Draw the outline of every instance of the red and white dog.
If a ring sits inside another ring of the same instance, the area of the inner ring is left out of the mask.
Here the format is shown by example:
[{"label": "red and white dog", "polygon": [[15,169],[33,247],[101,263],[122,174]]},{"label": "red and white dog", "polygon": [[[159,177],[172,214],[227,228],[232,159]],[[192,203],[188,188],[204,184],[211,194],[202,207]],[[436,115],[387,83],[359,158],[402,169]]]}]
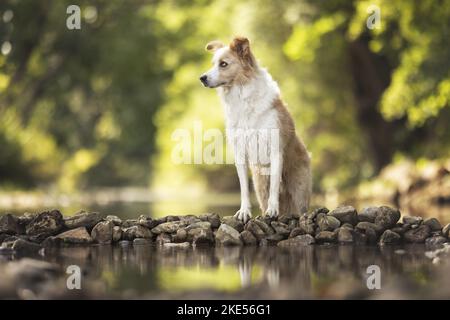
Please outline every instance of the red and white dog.
[{"label": "red and white dog", "polygon": [[[199,78],[205,87],[216,88],[225,108],[227,138],[234,150],[235,157],[244,160],[235,162],[240,183],[241,195],[241,206],[235,216],[245,223],[251,218],[251,206],[249,193],[248,170],[250,166],[257,198],[262,212],[271,217],[276,217],[281,214],[289,215],[305,213],[309,205],[312,185],[310,163],[310,156],[304,144],[296,135],[294,122],[280,96],[279,88],[266,69],[260,67],[250,49],[250,44],[247,38],[236,37],[228,46],[219,41],[213,41],[207,44],[206,49],[213,53],[213,67]],[[248,160],[255,159],[263,140],[262,144],[271,143],[268,159],[268,163]],[[252,136],[256,132],[264,132],[269,130],[278,132],[276,139],[270,138],[266,135],[259,135],[257,144]],[[244,137],[244,143],[236,143],[236,139]],[[276,151],[273,146],[275,140],[277,145]],[[243,130],[253,134],[242,134]]]}]

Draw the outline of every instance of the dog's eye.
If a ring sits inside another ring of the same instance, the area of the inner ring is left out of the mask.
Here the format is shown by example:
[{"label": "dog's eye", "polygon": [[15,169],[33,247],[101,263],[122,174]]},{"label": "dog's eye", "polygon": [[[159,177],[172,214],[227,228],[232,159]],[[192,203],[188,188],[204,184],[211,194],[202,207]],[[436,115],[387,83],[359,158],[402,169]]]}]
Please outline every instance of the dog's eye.
[{"label": "dog's eye", "polygon": [[222,68],[224,68],[228,66],[228,63],[224,61],[220,62],[219,66]]}]

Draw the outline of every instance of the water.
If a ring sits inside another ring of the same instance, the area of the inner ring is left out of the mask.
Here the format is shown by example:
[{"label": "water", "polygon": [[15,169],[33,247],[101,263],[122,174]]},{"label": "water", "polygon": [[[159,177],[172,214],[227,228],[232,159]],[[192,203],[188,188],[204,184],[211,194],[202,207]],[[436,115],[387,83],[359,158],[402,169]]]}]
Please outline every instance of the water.
[{"label": "water", "polygon": [[[70,265],[78,265],[83,273],[82,290],[69,292],[66,288],[65,274],[41,288],[40,297],[105,298],[147,298],[151,299],[168,298],[192,299],[201,298],[226,299],[230,298],[247,299],[356,298],[450,298],[450,281],[447,276],[449,262],[444,260],[440,265],[435,265],[424,255],[428,249],[423,245],[413,245],[397,247],[320,245],[287,249],[275,247],[211,248],[192,248],[184,249],[164,248],[151,245],[138,245],[126,247],[115,245],[92,245],[94,246],[53,249],[35,258],[57,264],[63,272]],[[91,205],[84,209],[99,211],[103,214],[117,214],[123,219],[135,218],[140,214],[159,216],[171,214],[186,213],[216,212],[222,215],[233,214],[237,204],[221,205],[204,204],[193,202],[177,203],[112,203],[105,205]],[[370,290],[367,286],[367,268],[372,265],[379,265],[381,273],[381,290]],[[73,205],[62,209],[64,215],[72,214],[82,207]],[[22,213],[26,210],[15,210]]]}]

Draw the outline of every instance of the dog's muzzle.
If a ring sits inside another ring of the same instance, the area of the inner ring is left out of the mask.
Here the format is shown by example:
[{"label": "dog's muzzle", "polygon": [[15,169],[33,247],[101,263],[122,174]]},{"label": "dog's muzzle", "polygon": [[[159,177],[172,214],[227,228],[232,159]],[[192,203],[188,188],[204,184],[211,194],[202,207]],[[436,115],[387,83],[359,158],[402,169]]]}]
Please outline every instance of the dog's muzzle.
[{"label": "dog's muzzle", "polygon": [[199,79],[205,87],[208,86],[207,83],[207,75],[202,75]]}]

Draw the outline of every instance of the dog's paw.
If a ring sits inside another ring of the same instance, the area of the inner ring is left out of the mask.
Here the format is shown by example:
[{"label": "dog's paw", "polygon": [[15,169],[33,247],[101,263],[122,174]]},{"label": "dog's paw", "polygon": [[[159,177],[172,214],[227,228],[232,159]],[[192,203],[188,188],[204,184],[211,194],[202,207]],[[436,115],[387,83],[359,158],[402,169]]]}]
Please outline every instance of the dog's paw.
[{"label": "dog's paw", "polygon": [[245,224],[252,216],[251,212],[249,208],[240,208],[242,209],[238,210],[234,216],[236,218],[240,220]]},{"label": "dog's paw", "polygon": [[277,209],[273,207],[270,207],[266,210],[265,215],[271,218],[276,218],[278,215],[278,209]]}]

